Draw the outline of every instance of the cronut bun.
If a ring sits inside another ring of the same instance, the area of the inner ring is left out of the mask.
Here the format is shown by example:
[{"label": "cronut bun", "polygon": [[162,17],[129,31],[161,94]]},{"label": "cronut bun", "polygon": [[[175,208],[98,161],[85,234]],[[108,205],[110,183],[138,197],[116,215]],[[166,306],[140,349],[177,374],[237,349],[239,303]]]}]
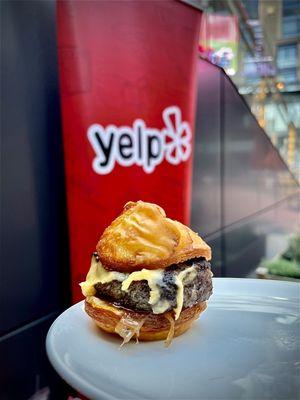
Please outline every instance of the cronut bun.
[{"label": "cronut bun", "polygon": [[97,252],[101,262],[107,269],[123,272],[130,272],[140,270],[143,268],[150,269],[158,269],[183,262],[196,257],[204,257],[208,262],[211,258],[211,249],[198,235],[186,226],[179,222],[167,218],[164,210],[160,207],[154,204],[141,201],[129,202],[125,205],[122,213],[105,230],[96,247]]},{"label": "cronut bun", "polygon": [[173,318],[170,318],[170,313],[157,314],[149,313],[139,313],[126,309],[116,307],[111,304],[92,296],[86,298],[85,303],[85,310],[90,317],[92,318],[99,328],[109,333],[117,334],[122,336],[118,330],[118,326],[121,320],[128,318],[134,320],[144,320],[141,326],[133,336],[142,341],[151,341],[168,339],[171,341],[173,337],[179,336],[189,329],[193,323],[206,308],[206,302],[202,302],[197,304],[192,307],[182,310],[180,316],[175,322]]}]

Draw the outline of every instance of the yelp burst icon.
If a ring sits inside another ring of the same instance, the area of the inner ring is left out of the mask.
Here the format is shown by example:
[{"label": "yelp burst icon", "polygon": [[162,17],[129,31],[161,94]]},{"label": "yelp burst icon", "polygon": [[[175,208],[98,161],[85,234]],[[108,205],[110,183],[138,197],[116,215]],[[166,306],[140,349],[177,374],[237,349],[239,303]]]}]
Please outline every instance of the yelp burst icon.
[{"label": "yelp burst icon", "polygon": [[[177,107],[169,107],[163,111],[163,119],[167,128],[164,133],[165,137],[165,157],[169,163],[176,165],[183,161],[186,161],[189,157],[191,153],[191,140],[192,136],[189,124],[186,122],[182,122],[180,109]],[[174,125],[172,122],[172,116],[174,120]],[[168,137],[170,140],[167,141]]]}]

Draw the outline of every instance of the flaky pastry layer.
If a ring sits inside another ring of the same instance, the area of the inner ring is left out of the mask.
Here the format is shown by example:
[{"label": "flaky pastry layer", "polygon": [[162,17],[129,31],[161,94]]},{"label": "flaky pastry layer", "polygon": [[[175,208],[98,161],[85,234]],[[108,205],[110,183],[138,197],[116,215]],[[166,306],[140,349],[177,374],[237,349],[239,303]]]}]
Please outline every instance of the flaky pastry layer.
[{"label": "flaky pastry layer", "polygon": [[[144,322],[139,331],[138,335],[138,339],[142,341],[146,341],[163,340],[167,338],[170,330],[170,320],[165,316],[169,313],[160,314],[146,313],[136,313],[136,312],[115,307],[111,304],[103,301],[92,296],[85,299],[85,310],[90,317],[94,320],[98,327],[107,332],[117,334],[116,328],[121,319],[125,315],[131,316],[130,318],[139,320],[144,317]],[[202,302],[190,308],[183,310],[178,320],[174,321],[174,337],[180,336],[182,334],[190,328],[192,324],[206,308],[206,302]]]},{"label": "flaky pastry layer", "polygon": [[101,262],[106,268],[118,271],[129,272],[139,270],[143,268],[150,269],[158,269],[199,257],[203,257],[207,260],[211,260],[211,249],[198,235],[189,228],[181,223],[167,218],[164,210],[160,207],[154,204],[141,201],[136,202],[130,202],[126,204],[122,213],[105,230],[97,245],[96,249]]}]

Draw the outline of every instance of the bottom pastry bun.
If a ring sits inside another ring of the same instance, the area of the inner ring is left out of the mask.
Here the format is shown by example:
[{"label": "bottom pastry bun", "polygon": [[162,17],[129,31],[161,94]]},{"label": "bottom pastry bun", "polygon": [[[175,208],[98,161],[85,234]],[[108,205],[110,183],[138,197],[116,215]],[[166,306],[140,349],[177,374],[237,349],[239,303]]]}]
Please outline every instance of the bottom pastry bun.
[{"label": "bottom pastry bun", "polygon": [[115,306],[110,303],[101,300],[93,296],[88,296],[85,301],[85,310],[90,317],[94,320],[98,327],[107,332],[120,335],[124,340],[124,343],[128,342],[132,337],[142,341],[166,340],[167,345],[171,343],[172,338],[181,335],[190,328],[192,324],[206,308],[206,302],[202,302],[189,308],[183,309],[178,319],[175,322],[173,312],[166,312],[162,314],[158,314],[137,312]]}]

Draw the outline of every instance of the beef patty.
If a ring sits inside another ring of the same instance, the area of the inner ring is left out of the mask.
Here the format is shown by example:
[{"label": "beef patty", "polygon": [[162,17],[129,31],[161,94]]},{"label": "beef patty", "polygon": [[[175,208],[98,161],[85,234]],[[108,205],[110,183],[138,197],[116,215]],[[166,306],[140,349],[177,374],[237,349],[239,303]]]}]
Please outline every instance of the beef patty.
[{"label": "beef patty", "polygon": [[[212,292],[212,276],[210,268],[210,263],[203,258],[196,258],[183,263],[172,265],[164,270],[162,282],[159,285],[161,300],[169,300],[170,306],[167,311],[176,307],[176,297],[178,288],[175,282],[176,275],[188,268],[194,265],[196,272],[195,277],[191,280],[183,281],[184,288],[183,299],[183,308],[187,308],[204,301],[208,300]],[[122,282],[114,280],[107,283],[98,283],[94,285],[96,292],[96,297],[110,302],[123,307],[137,311],[153,311],[149,303],[150,293],[150,289],[146,280],[137,281],[133,281],[126,292],[121,289]]]}]

